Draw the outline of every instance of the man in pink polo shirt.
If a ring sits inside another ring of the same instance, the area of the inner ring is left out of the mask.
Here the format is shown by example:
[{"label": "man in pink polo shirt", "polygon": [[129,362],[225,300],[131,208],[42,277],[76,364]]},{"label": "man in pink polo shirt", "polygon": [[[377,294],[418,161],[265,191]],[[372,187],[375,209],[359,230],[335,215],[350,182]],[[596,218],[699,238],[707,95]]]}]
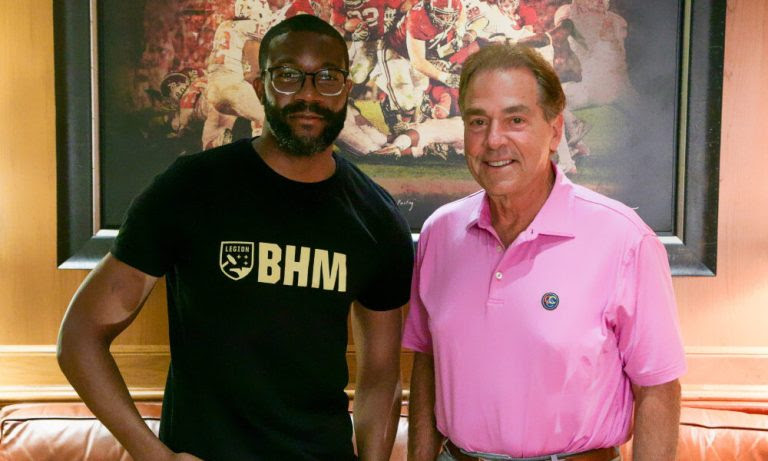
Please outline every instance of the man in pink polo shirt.
[{"label": "man in pink polo shirt", "polygon": [[502,459],[594,461],[619,459],[617,446],[628,440],[634,431],[634,460],[674,460],[676,450],[680,400],[679,378],[686,370],[666,252],[653,231],[629,207],[570,182],[549,160],[562,135],[565,96],[553,68],[533,50],[509,44],[484,47],[465,63],[461,77],[460,102],[465,128],[465,155],[469,170],[484,190],[440,208],[424,224],[419,243],[403,345],[415,351],[411,386],[409,460],[451,460]]}]

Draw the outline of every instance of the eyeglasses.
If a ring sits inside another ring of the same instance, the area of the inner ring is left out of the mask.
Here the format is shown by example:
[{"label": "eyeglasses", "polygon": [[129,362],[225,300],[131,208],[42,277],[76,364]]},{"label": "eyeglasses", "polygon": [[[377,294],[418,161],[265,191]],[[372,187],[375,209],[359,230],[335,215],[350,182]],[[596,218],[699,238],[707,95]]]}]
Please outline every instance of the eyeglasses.
[{"label": "eyeglasses", "polygon": [[342,92],[348,75],[348,71],[333,68],[329,69],[322,69],[315,72],[307,72],[287,66],[275,66],[267,69],[266,72],[269,73],[272,87],[276,92],[287,95],[294,94],[301,90],[307,76],[311,76],[314,85],[319,94],[326,96],[337,96]]}]

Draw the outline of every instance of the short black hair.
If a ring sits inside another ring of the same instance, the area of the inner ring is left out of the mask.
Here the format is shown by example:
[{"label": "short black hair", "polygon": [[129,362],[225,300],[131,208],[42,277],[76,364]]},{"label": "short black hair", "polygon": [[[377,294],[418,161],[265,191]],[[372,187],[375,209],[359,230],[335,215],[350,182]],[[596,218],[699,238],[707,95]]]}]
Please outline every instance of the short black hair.
[{"label": "short black hair", "polygon": [[339,32],[327,22],[313,15],[307,14],[300,14],[284,20],[278,23],[268,30],[262,39],[259,51],[259,67],[262,71],[266,69],[266,66],[270,43],[276,37],[283,34],[291,32],[311,32],[329,37],[338,42],[345,51],[345,65],[348,70],[349,66],[349,59],[346,42]]}]

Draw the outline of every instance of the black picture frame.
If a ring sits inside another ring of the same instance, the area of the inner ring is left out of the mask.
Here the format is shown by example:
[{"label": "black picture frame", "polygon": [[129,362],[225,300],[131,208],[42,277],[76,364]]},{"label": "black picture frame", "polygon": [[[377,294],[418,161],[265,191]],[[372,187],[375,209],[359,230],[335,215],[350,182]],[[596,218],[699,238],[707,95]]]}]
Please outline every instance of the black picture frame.
[{"label": "black picture frame", "polygon": [[[679,24],[681,76],[677,86],[679,91],[677,145],[671,147],[677,158],[676,224],[674,234],[660,236],[668,252],[673,275],[692,276],[712,276],[716,274],[718,193],[721,113],[726,2],[722,0],[685,0],[680,2],[685,13]],[[93,41],[92,12],[96,1],[57,0],[53,2],[54,16],[57,155],[57,263],[60,269],[90,269],[107,253],[117,232],[113,229],[101,229],[98,215],[99,179],[98,135],[98,108],[93,88],[99,88],[93,70],[98,43]]]}]

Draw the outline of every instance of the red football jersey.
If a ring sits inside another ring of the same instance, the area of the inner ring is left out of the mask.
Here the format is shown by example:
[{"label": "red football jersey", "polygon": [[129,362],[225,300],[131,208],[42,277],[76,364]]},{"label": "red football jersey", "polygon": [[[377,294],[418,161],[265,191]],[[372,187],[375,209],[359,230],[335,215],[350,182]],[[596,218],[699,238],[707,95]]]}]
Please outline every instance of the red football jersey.
[{"label": "red football jersey", "polygon": [[331,24],[342,28],[347,21],[358,21],[364,25],[368,32],[367,40],[376,40],[382,38],[390,30],[394,28],[397,14],[403,0],[364,0],[360,6],[354,8],[347,5],[344,0],[331,0]]},{"label": "red football jersey", "polygon": [[429,15],[424,7],[423,2],[419,2],[412,7],[407,14],[397,23],[397,28],[387,35],[387,45],[396,51],[402,56],[408,58],[406,42],[406,38],[408,34],[415,39],[427,42],[426,45],[428,58],[432,54],[441,57],[438,48],[440,44],[446,43],[452,41],[456,32],[454,26],[442,31],[435,26],[430,19]]},{"label": "red football jersey", "polygon": [[179,109],[195,109],[198,100],[205,92],[207,85],[207,78],[202,77],[192,81],[183,94],[179,102]]}]

